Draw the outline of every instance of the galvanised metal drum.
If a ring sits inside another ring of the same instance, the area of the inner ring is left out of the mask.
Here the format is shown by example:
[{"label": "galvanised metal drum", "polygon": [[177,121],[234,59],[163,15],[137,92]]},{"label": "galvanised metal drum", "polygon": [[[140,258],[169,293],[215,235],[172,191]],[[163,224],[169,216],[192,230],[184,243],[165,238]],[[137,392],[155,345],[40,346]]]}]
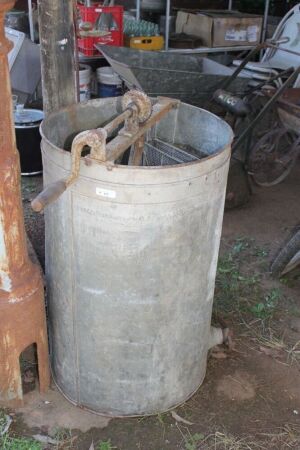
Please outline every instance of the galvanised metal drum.
[{"label": "galvanised metal drum", "polygon": [[[98,413],[114,416],[127,416],[151,414],[165,411],[188,399],[200,387],[205,375],[208,349],[222,340],[222,330],[211,328],[211,318],[218,254],[221,232],[232,132],[226,123],[211,113],[180,102],[147,132],[142,161],[139,166],[122,164],[121,160],[101,162],[91,158],[81,157],[78,176],[63,194],[45,210],[46,234],[46,272],[50,326],[51,355],[53,376],[60,389],[71,402]],[[63,109],[48,116],[41,125],[45,186],[69,176],[71,168],[70,142],[81,131],[103,127],[120,113],[119,99],[107,97]],[[128,133],[119,133],[116,140],[128,139]],[[114,146],[112,140],[106,147]]]}]

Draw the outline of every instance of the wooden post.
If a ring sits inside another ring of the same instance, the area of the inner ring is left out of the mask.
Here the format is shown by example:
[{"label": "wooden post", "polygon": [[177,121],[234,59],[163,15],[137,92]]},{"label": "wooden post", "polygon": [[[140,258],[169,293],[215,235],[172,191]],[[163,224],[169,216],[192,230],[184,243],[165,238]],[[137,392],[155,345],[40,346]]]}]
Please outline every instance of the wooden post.
[{"label": "wooden post", "polygon": [[39,23],[41,54],[42,78],[43,92],[44,110],[46,114],[77,102],[78,101],[76,67],[75,50],[76,40],[75,36],[73,0],[38,0],[39,14]]}]

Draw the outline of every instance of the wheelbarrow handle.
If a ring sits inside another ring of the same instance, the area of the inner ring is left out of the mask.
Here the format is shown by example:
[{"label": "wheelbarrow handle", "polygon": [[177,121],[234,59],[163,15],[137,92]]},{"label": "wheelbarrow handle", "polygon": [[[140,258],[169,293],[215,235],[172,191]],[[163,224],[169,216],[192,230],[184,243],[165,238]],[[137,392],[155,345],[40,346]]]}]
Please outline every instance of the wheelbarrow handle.
[{"label": "wheelbarrow handle", "polygon": [[66,180],[62,179],[50,184],[31,202],[31,206],[34,211],[36,212],[40,212],[48,205],[56,200],[67,188]]},{"label": "wheelbarrow handle", "polygon": [[227,91],[219,89],[214,93],[213,98],[214,100],[227,111],[237,117],[246,117],[251,111],[249,106],[244,100],[233,94]]}]

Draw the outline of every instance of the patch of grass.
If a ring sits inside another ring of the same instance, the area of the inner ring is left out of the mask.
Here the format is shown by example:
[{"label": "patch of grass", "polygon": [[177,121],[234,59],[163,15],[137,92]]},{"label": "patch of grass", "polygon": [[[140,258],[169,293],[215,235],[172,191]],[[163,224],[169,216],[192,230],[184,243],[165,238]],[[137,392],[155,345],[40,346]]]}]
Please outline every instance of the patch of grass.
[{"label": "patch of grass", "polygon": [[257,336],[257,339],[258,343],[264,347],[277,351],[287,351],[287,347],[282,338],[275,337],[271,329],[269,331],[269,335],[263,335]]},{"label": "patch of grass", "polygon": [[18,438],[10,436],[6,434],[6,435],[1,438],[0,439],[0,446],[1,450],[42,450],[42,445],[36,441],[31,439],[23,438]]},{"label": "patch of grass", "polygon": [[261,247],[255,246],[253,250],[253,256],[257,257],[258,258],[265,258],[269,255],[269,251],[268,250]]},{"label": "patch of grass", "polygon": [[21,437],[15,437],[9,434],[9,432],[5,432],[7,423],[8,416],[4,410],[0,410],[0,449],[3,450],[42,450],[41,444],[34,440],[29,438]]},{"label": "patch of grass", "polygon": [[201,440],[202,441],[204,439],[204,435],[200,433],[196,433],[192,435],[191,434],[186,438],[185,439],[185,450],[196,450],[199,448],[198,446]]},{"label": "patch of grass", "polygon": [[279,305],[279,301],[282,295],[280,289],[273,289],[266,292],[262,285],[262,278],[261,271],[257,268],[261,266],[261,258],[265,258],[268,254],[266,250],[260,247],[256,246],[253,240],[245,237],[240,237],[233,242],[229,247],[228,251],[219,258],[217,271],[214,309],[217,314],[226,315],[236,314],[241,318],[253,316],[261,321],[272,318]]},{"label": "patch of grass", "polygon": [[278,303],[281,298],[281,290],[275,288],[268,292],[265,296],[262,302],[257,303],[250,308],[251,313],[258,318],[263,319],[271,318],[273,316],[274,312],[278,305]]},{"label": "patch of grass", "polygon": [[247,303],[249,303],[249,298],[256,298],[260,296],[259,285],[260,278],[258,274],[252,272],[248,273],[242,270],[242,265],[244,258],[244,254],[250,247],[251,241],[245,238],[238,238],[233,244],[228,252],[224,255],[220,256],[217,269],[215,304],[215,308],[217,311],[228,313],[240,310],[246,310]]},{"label": "patch of grass", "polygon": [[165,421],[166,415],[164,414],[159,413],[158,415],[157,413],[157,419],[160,424],[164,427],[165,425]]},{"label": "patch of grass", "polygon": [[5,412],[6,411],[0,410],[0,435],[2,435],[4,431],[7,421],[7,416]]},{"label": "patch of grass", "polygon": [[71,430],[66,428],[59,428],[61,427],[54,429],[54,433],[53,438],[58,442],[56,450],[61,450],[59,449],[67,450],[71,450],[73,447],[73,443],[77,436],[73,436]]},{"label": "patch of grass", "polygon": [[234,254],[238,254],[250,248],[253,243],[253,239],[250,239],[246,237],[240,237],[236,239],[232,247],[232,248],[231,252]]},{"label": "patch of grass", "polygon": [[112,450],[118,448],[113,446],[112,447],[111,440],[107,440],[109,441],[103,441],[98,444],[97,449],[98,450]]},{"label": "patch of grass", "polygon": [[266,449],[266,447],[262,445],[258,442],[252,441],[251,437],[238,438],[229,434],[220,432],[216,432],[205,439],[207,446],[202,448],[218,450],[259,450]]},{"label": "patch of grass", "polygon": [[281,428],[277,430],[272,433],[264,433],[260,435],[265,438],[267,437],[267,441],[269,445],[268,449],[269,448],[280,449],[300,449],[300,429],[298,426],[287,424]]}]

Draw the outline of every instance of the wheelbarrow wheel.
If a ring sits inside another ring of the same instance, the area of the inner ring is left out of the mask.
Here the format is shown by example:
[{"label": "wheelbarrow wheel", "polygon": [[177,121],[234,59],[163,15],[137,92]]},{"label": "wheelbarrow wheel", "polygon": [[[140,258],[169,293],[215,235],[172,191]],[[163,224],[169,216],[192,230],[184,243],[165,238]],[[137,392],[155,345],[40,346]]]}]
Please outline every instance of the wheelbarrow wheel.
[{"label": "wheelbarrow wheel", "polygon": [[284,180],[290,172],[296,161],[300,147],[300,138],[298,137],[292,132],[284,128],[280,128],[268,132],[253,146],[249,153],[246,164],[248,173],[257,185],[267,187],[275,185]]},{"label": "wheelbarrow wheel", "polygon": [[285,243],[283,247],[279,251],[275,257],[272,263],[270,268],[271,272],[274,277],[279,277],[293,270],[300,262],[300,227],[297,228]]}]

